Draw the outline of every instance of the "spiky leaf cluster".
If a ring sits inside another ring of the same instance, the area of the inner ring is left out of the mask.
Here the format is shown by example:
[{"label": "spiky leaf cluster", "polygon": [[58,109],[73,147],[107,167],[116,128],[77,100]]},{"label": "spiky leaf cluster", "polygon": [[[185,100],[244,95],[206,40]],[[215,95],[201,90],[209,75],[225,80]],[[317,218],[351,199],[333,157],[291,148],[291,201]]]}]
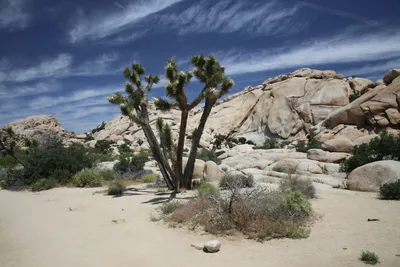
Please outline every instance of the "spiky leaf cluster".
[{"label": "spiky leaf cluster", "polygon": [[222,66],[220,64],[214,55],[207,57],[203,55],[192,56],[192,63],[195,68],[193,72],[194,76],[203,83],[205,84],[205,90],[202,91],[203,97],[211,99],[216,100],[226,94],[234,85],[234,81],[230,78],[225,76],[225,68]]},{"label": "spiky leaf cluster", "polygon": [[127,80],[125,84],[125,92],[127,93],[126,97],[119,93],[115,93],[114,95],[108,98],[109,102],[118,105],[123,115],[133,115],[131,114],[133,110],[140,110],[140,106],[143,102],[147,102],[147,94],[151,91],[153,84],[159,83],[160,79],[158,76],[149,75],[144,77],[144,79],[147,84],[145,88],[142,85],[142,77],[145,72],[145,68],[139,64],[133,63],[131,69],[128,68],[124,68],[123,73]]}]

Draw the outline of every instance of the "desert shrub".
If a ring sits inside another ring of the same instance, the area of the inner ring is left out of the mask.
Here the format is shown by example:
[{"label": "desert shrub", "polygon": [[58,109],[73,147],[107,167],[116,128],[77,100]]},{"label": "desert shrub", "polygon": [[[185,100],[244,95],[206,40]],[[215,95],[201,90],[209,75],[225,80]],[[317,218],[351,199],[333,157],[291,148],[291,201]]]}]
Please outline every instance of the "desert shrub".
[{"label": "desert shrub", "polygon": [[256,145],[252,140],[248,140],[247,139],[246,144],[253,145],[255,146]]},{"label": "desert shrub", "polygon": [[262,240],[273,238],[303,238],[308,236],[310,231],[308,227],[312,221],[313,215],[311,204],[305,196],[301,193],[288,190],[283,192],[279,191],[267,192],[261,189],[243,190],[237,187],[232,187],[228,194],[218,195],[200,195],[196,198],[188,202],[177,207],[169,208],[165,215],[171,214],[167,219],[177,223],[183,223],[188,224],[193,228],[200,226],[207,232],[214,234],[230,234],[236,231],[240,232],[253,239]]},{"label": "desert shrub", "polygon": [[85,142],[89,142],[90,141],[95,140],[95,139],[90,132],[89,134],[87,134],[85,138]]},{"label": "desert shrub", "polygon": [[100,163],[103,162],[113,161],[117,158],[108,154],[104,154],[92,152],[91,154],[90,152],[90,156],[92,159],[94,164]]},{"label": "desert shrub", "polygon": [[104,181],[110,181],[114,179],[115,177],[115,171],[113,170],[99,170],[99,172],[101,176]]},{"label": "desert shrub", "polygon": [[0,168],[0,188],[2,189],[15,190],[20,190],[26,187],[26,179],[24,175],[24,170],[22,169],[4,168]]},{"label": "desert shrub", "polygon": [[379,258],[374,252],[366,251],[362,251],[360,258],[360,261],[364,262],[366,264],[373,265],[377,265],[375,264],[379,263]]},{"label": "desert shrub", "polygon": [[220,147],[221,149],[221,145],[227,141],[227,136],[219,134],[217,134],[217,136],[216,134],[212,143],[214,146],[215,147],[219,149]]},{"label": "desert shrub", "polygon": [[31,190],[35,192],[40,191],[48,190],[56,187],[57,185],[57,180],[53,178],[44,178],[38,180],[31,185]]},{"label": "desert shrub", "polygon": [[302,141],[304,140],[299,140],[297,145],[296,150],[298,152],[303,152],[305,153],[309,151],[307,150],[314,149],[321,149],[322,145],[322,143],[317,140],[313,138],[311,138],[308,142]]},{"label": "desert shrub", "polygon": [[126,189],[125,185],[120,181],[119,180],[115,180],[110,183],[108,188],[107,190],[107,194],[110,195],[122,195],[123,193]]},{"label": "desert shrub", "polygon": [[276,138],[268,138],[266,139],[265,139],[263,144],[264,145],[255,147],[255,149],[269,149],[282,148],[282,147],[278,139]]},{"label": "desert shrub", "polygon": [[148,151],[141,151],[141,152],[134,154],[129,154],[130,157],[125,157],[128,155],[122,155],[120,156],[120,160],[114,167],[115,172],[122,173],[136,173],[140,171],[144,168],[146,162],[149,161],[149,157],[150,155]]},{"label": "desert shrub", "polygon": [[400,179],[398,180],[390,183],[386,183],[381,186],[380,187],[379,195],[381,199],[394,200],[400,200]]},{"label": "desert shrub", "polygon": [[167,215],[171,214],[178,208],[182,206],[183,206],[183,204],[175,200],[171,201],[170,201],[163,204],[160,209],[162,213],[162,214]]},{"label": "desert shrub", "polygon": [[132,152],[131,148],[125,143],[123,144],[118,146],[118,150],[120,153],[121,154],[128,153]]},{"label": "desert shrub", "polygon": [[106,125],[104,121],[103,120],[102,124],[93,129],[91,132],[93,134],[102,130],[105,129],[105,125]]},{"label": "desert shrub", "polygon": [[390,135],[385,131],[381,132],[379,137],[374,138],[369,144],[363,144],[359,146],[355,146],[352,152],[352,156],[344,161],[341,165],[341,170],[345,172],[350,172],[359,167],[366,164],[377,161],[384,160],[400,160],[400,137]]},{"label": "desert shrub", "polygon": [[14,158],[9,155],[0,155],[0,166],[4,167],[8,167],[13,166],[17,164],[17,162]]},{"label": "desert shrub", "polygon": [[102,186],[103,181],[101,173],[99,170],[89,169],[83,169],[83,170],[77,173],[72,177],[72,181],[75,186],[78,187],[98,187]]},{"label": "desert shrub", "polygon": [[106,154],[110,154],[111,152],[111,146],[113,143],[112,141],[104,140],[98,140],[95,145],[94,149],[95,153]]},{"label": "desert shrub", "polygon": [[309,198],[314,198],[317,196],[315,195],[316,191],[315,188],[310,179],[301,179],[293,175],[289,175],[288,177],[281,180],[280,185],[280,190],[283,191],[290,190],[295,192],[298,191],[302,193],[304,195]]},{"label": "desert shrub", "polygon": [[200,159],[206,162],[207,161],[212,161],[218,164],[222,163],[221,162],[220,158],[219,160],[218,157],[217,153],[214,149],[210,150],[203,148],[197,153],[196,158],[199,159]]},{"label": "desert shrub", "polygon": [[357,99],[361,96],[360,93],[361,92],[356,91],[355,92],[349,95],[349,101],[350,103]]},{"label": "desert shrub", "polygon": [[203,182],[199,183],[201,184],[196,185],[195,189],[197,190],[198,194],[200,197],[211,196],[219,196],[219,192],[218,188],[217,188],[213,185],[209,183]]},{"label": "desert shrub", "polygon": [[82,145],[74,144],[66,148],[59,139],[53,138],[49,138],[36,147],[30,148],[25,160],[27,167],[23,169],[24,182],[29,185],[42,178],[55,178],[59,184],[65,184],[69,182],[72,175],[85,168],[89,168],[93,166],[93,159],[88,152]]},{"label": "desert shrub", "polygon": [[229,188],[235,186],[233,187],[244,188],[249,188],[253,187],[255,183],[254,178],[252,175],[242,175],[226,174],[220,181],[219,186],[222,188]]},{"label": "desert shrub", "polygon": [[245,144],[247,140],[245,137],[239,137],[238,139],[238,143],[243,144]]},{"label": "desert shrub", "polygon": [[155,183],[157,180],[157,176],[152,173],[150,174],[146,174],[141,177],[141,181],[144,183]]}]

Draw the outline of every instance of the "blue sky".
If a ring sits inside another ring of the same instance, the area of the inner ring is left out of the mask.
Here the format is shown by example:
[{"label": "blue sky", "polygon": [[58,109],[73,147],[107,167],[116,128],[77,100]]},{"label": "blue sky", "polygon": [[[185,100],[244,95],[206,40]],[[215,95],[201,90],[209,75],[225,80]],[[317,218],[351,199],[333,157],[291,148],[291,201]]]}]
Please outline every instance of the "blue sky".
[{"label": "blue sky", "polygon": [[[267,78],[303,67],[335,70],[346,75],[355,75],[375,80],[381,78],[388,69],[400,66],[400,0],[392,0],[189,0],[89,0],[85,1],[71,0],[0,0],[0,125],[31,115],[50,114],[59,118],[64,128],[80,132],[87,131],[119,114],[118,107],[108,104],[106,97],[117,91],[123,91],[124,78],[121,73],[122,68],[135,61],[144,65],[148,73],[163,75],[166,60],[175,56],[181,69],[190,69],[190,56],[196,54],[216,54],[236,84],[231,93],[238,92],[248,85],[258,85]],[[195,81],[188,88],[189,97],[194,97],[201,85]],[[153,96],[165,94],[162,82],[153,92]]]}]

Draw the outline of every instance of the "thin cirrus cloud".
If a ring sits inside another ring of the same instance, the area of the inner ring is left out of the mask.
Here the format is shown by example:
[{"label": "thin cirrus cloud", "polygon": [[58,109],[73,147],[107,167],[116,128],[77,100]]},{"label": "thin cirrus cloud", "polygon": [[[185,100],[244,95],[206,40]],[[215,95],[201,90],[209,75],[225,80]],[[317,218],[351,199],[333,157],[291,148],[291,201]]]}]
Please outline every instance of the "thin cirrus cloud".
[{"label": "thin cirrus cloud", "polygon": [[86,15],[80,12],[74,20],[74,22],[68,32],[70,42],[74,43],[86,40],[100,40],[120,32],[131,26],[140,20],[150,15],[158,12],[176,3],[183,1],[184,0],[143,0],[141,1],[135,1],[123,7],[125,8],[116,7],[114,12],[107,14],[98,13]]},{"label": "thin cirrus cloud", "polygon": [[0,81],[19,82],[25,82],[27,81],[45,78],[60,78],[78,76],[91,76],[108,75],[118,73],[120,69],[110,67],[110,64],[116,62],[120,57],[115,53],[103,54],[93,60],[89,60],[75,66],[73,66],[73,56],[63,53],[51,58],[44,59],[38,64],[30,67],[12,68],[8,67],[8,69],[0,70]]},{"label": "thin cirrus cloud", "polygon": [[33,19],[26,9],[27,0],[0,0],[0,29],[5,28],[11,30],[28,28],[33,20]]},{"label": "thin cirrus cloud", "polygon": [[400,67],[400,58],[397,58],[397,59],[381,62],[373,64],[367,64],[363,67],[357,68],[346,69],[340,72],[347,74],[345,75],[370,75],[372,74],[385,72],[393,68],[397,68]]},{"label": "thin cirrus cloud", "polygon": [[226,65],[226,71],[231,75],[250,73],[291,68],[300,67],[307,67],[321,65],[371,62],[373,61],[389,59],[400,55],[400,34],[375,33],[358,36],[346,33],[325,39],[318,39],[312,42],[307,42],[297,47],[289,47],[280,49],[275,51],[269,50],[248,53],[239,51],[235,51],[228,53],[219,53],[219,57],[222,63]]},{"label": "thin cirrus cloud", "polygon": [[194,4],[183,10],[179,10],[174,13],[169,13],[159,16],[156,20],[160,25],[177,30],[181,34],[199,33],[218,32],[222,33],[245,32],[249,34],[267,36],[265,35],[287,34],[294,33],[302,30],[306,25],[294,19],[299,9],[297,5],[289,6],[284,6],[276,1],[267,1],[255,3],[240,1],[225,0],[212,2],[210,7],[210,1],[198,1]]},{"label": "thin cirrus cloud", "polygon": [[61,87],[60,84],[53,80],[49,80],[51,81],[46,81],[40,82],[30,85],[23,84],[15,85],[10,85],[6,86],[4,85],[0,85],[0,98],[2,99],[13,98],[38,95],[45,93],[58,91]]}]

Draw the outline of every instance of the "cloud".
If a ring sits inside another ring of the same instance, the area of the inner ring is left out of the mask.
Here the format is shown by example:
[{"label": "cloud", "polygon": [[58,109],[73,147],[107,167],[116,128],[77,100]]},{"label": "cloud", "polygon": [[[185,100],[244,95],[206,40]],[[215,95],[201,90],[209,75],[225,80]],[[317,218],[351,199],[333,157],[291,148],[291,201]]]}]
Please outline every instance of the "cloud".
[{"label": "cloud", "polygon": [[6,28],[10,30],[27,28],[33,20],[31,15],[27,12],[26,7],[26,0],[0,0],[0,28]]},{"label": "cloud", "polygon": [[52,92],[56,91],[60,89],[60,84],[54,81],[55,80],[51,80],[49,81],[36,83],[32,85],[11,85],[7,86],[3,85],[0,85],[0,98],[4,99],[7,98],[14,98],[19,97],[36,95],[48,92]]},{"label": "cloud", "polygon": [[3,67],[1,68],[2,65],[0,61],[0,81],[21,82],[44,78],[60,78],[78,76],[92,77],[102,75],[109,75],[116,74],[121,72],[120,67],[112,68],[112,63],[116,62],[119,58],[118,53],[111,53],[103,54],[96,58],[89,60],[77,65],[73,66],[73,58],[71,55],[63,53],[56,56],[57,57],[44,59],[36,65],[28,67],[12,68],[8,65],[7,69]]},{"label": "cloud", "polygon": [[97,89],[86,89],[77,91],[69,95],[65,96],[54,97],[46,96],[39,97],[30,101],[28,106],[33,109],[41,109],[50,107],[55,106],[64,105],[72,102],[83,101],[88,101],[89,104],[91,100],[87,99],[92,98],[104,96],[103,104],[107,103],[106,96],[111,96],[114,92],[123,91],[116,86],[109,86]]},{"label": "cloud", "polygon": [[[400,58],[396,59],[372,64],[367,64],[361,67],[348,69],[341,71],[341,73],[343,73],[347,75],[367,75],[386,72],[387,71],[393,68],[399,68],[400,66]],[[377,76],[372,76],[375,77]]]},{"label": "cloud", "polygon": [[226,67],[227,73],[231,75],[283,69],[290,68],[307,67],[319,65],[324,65],[346,63],[357,63],[388,59],[398,56],[400,56],[400,33],[395,34],[379,33],[368,34],[357,36],[347,33],[323,39],[319,39],[301,44],[297,47],[288,47],[272,50],[265,50],[254,52],[233,51],[229,52],[217,53],[219,59]]},{"label": "cloud", "polygon": [[88,40],[100,40],[124,30],[140,20],[150,15],[158,12],[182,0],[144,0],[133,2],[127,5],[122,10],[121,7],[117,7],[115,11],[107,14],[101,13],[87,15],[82,12],[75,18],[72,28],[68,31],[69,38],[72,43]]},{"label": "cloud", "polygon": [[162,15],[157,20],[160,25],[178,30],[180,34],[218,32],[227,33],[238,32],[244,32],[256,35],[266,35],[287,34],[299,31],[303,28],[304,24],[292,20],[298,11],[297,5],[286,7],[276,1],[270,1],[258,2],[225,0],[223,1],[214,1],[210,6],[210,1],[199,1],[184,10],[179,10],[175,13]]}]

